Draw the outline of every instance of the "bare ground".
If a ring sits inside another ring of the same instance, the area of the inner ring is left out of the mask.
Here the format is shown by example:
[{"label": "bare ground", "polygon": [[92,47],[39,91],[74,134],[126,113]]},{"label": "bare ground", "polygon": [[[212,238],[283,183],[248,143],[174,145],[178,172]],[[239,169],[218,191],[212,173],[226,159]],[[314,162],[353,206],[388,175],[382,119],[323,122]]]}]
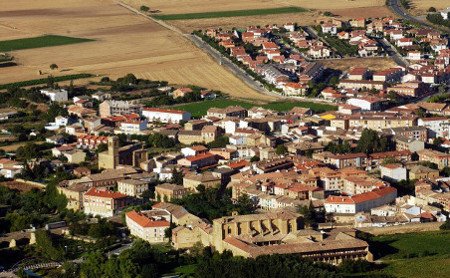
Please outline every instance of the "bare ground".
[{"label": "bare ground", "polygon": [[19,0],[8,2],[0,6],[0,40],[49,34],[53,34],[94,39],[94,42],[62,46],[16,51],[12,53],[21,65],[16,67],[0,68],[0,84],[45,77],[37,75],[39,70],[50,74],[49,65],[56,62],[60,69],[52,75],[64,75],[84,72],[116,78],[132,72],[139,77],[163,80],[176,84],[191,84],[224,91],[235,97],[246,96],[246,98],[269,100],[273,98],[255,92],[240,80],[220,66],[183,37],[141,16],[136,15],[118,5],[111,0],[40,0],[39,2],[31,0]]}]

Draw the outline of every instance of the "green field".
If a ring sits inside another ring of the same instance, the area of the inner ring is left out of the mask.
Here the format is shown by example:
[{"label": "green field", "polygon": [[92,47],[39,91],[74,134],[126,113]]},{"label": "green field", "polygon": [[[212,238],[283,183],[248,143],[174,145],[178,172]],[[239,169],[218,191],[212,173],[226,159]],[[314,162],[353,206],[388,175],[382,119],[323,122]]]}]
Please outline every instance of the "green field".
[{"label": "green field", "polygon": [[0,41],[0,52],[4,52],[20,50],[38,48],[56,46],[88,42],[93,40],[88,39],[67,37],[66,36],[50,35],[45,35],[43,36],[30,38],[16,39],[14,40]]},{"label": "green field", "polygon": [[265,108],[274,110],[279,111],[287,111],[295,107],[302,107],[311,108],[314,112],[318,113],[335,110],[338,108],[335,106],[325,104],[321,104],[310,102],[289,101],[279,102],[274,102],[262,105],[254,104],[249,102],[236,100],[226,99],[218,99],[216,100],[207,101],[177,105],[176,108],[178,109],[187,111],[191,113],[193,117],[200,117],[206,115],[209,108],[215,107],[220,108],[224,108],[228,106],[232,106],[239,105],[247,109],[256,106],[260,106]]},{"label": "green field", "polygon": [[376,273],[383,273],[393,275],[396,277],[411,277],[424,278],[450,277],[450,232],[425,232],[421,233],[414,233],[379,236],[372,238],[370,245],[372,251],[378,260],[387,265],[383,270],[373,272]]},{"label": "green field", "polygon": [[[45,84],[50,80],[47,78],[40,78],[42,79],[38,79],[23,81],[12,83],[4,84],[0,85],[0,90],[2,90],[15,87],[22,87],[40,85]],[[94,76],[92,74],[80,73],[82,74],[77,74],[61,76],[53,77],[53,81],[56,82],[68,81],[73,80],[92,77]]]},{"label": "green field", "polygon": [[157,19],[164,20],[178,20],[201,19],[212,18],[235,17],[249,16],[268,15],[274,14],[295,13],[304,12],[308,10],[300,7],[281,7],[283,8],[262,9],[242,10],[222,11],[212,12],[198,13],[176,14],[156,15],[152,16]]}]

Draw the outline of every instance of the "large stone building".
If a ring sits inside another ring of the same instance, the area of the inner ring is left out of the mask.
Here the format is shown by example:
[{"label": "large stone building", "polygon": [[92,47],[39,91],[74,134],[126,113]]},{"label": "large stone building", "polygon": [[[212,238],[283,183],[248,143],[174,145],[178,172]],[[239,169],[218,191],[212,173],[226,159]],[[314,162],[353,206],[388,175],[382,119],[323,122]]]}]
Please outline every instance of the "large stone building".
[{"label": "large stone building", "polygon": [[111,217],[115,215],[128,205],[130,200],[127,195],[122,194],[122,193],[105,190],[100,190],[93,188],[91,188],[84,194],[83,199],[84,214],[90,214],[96,216],[107,217]]},{"label": "large stone building", "polygon": [[299,214],[284,210],[285,211],[272,212],[261,214],[239,215],[228,216],[213,220],[213,224],[209,225],[205,223],[189,226],[180,226],[174,229],[172,235],[173,246],[178,249],[192,247],[195,243],[199,242],[206,246],[210,246],[220,252],[227,250],[231,251],[235,256],[242,256],[248,258],[254,258],[261,255],[278,254],[295,254],[316,261],[338,264],[345,259],[355,260],[362,259],[372,260],[372,256],[368,249],[368,244],[364,241],[356,238],[354,229],[335,229],[328,233],[311,230],[298,230],[302,225],[302,218]]}]

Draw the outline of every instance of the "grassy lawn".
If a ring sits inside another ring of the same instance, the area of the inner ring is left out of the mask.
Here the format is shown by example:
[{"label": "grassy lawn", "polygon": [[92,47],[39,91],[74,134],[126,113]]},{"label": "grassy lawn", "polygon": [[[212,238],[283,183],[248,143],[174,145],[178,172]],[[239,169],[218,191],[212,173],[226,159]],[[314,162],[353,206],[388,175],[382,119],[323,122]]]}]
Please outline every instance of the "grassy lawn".
[{"label": "grassy lawn", "polygon": [[376,256],[376,259],[380,259],[384,263],[388,265],[380,271],[374,271],[373,274],[378,273],[382,273],[404,278],[411,277],[424,278],[450,277],[450,232],[425,232],[421,233],[415,233],[388,235],[373,237],[370,243],[372,251]]},{"label": "grassy lawn", "polygon": [[[36,79],[5,84],[0,85],[0,90],[2,90],[14,87],[22,87],[39,85],[43,84],[47,84],[48,78],[43,78],[39,79]],[[94,76],[92,74],[88,74],[82,73],[83,74],[78,74],[59,76],[53,77],[54,82],[59,82],[73,80],[92,77]]]},{"label": "grassy lawn", "polygon": [[296,13],[308,11],[306,9],[299,7],[281,7],[283,8],[262,9],[242,10],[222,11],[212,12],[198,13],[176,14],[156,15],[152,16],[157,19],[164,20],[179,20],[200,19],[211,18],[234,17],[248,16],[269,15],[273,14]]},{"label": "grassy lawn", "polygon": [[208,109],[214,107],[220,108],[224,108],[228,106],[232,106],[239,105],[243,107],[248,109],[255,106],[261,106],[265,108],[274,110],[279,111],[287,111],[295,107],[305,107],[310,108],[314,111],[318,113],[337,109],[337,107],[331,105],[314,103],[310,102],[298,102],[292,101],[274,102],[263,105],[256,105],[249,102],[242,101],[229,99],[218,99],[216,100],[206,101],[194,103],[190,103],[176,106],[177,109],[183,110],[191,112],[193,117],[200,117],[206,115]]},{"label": "grassy lawn", "polygon": [[86,42],[93,41],[89,39],[66,37],[67,36],[49,35],[45,35],[43,36],[30,38],[16,39],[14,40],[0,41],[0,51],[6,52],[11,51],[29,49],[47,47],[56,46]]}]

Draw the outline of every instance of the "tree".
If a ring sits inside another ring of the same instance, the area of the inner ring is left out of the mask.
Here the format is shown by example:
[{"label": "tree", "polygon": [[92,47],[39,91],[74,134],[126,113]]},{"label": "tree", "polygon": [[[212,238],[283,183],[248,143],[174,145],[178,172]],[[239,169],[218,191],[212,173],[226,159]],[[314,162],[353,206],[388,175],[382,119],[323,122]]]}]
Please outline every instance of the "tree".
[{"label": "tree", "polygon": [[445,167],[440,171],[440,175],[446,177],[450,177],[450,167],[447,166]]},{"label": "tree", "polygon": [[226,147],[226,146],[229,142],[229,138],[226,136],[219,136],[219,137],[214,140],[214,141],[209,143],[208,146],[210,148],[222,148]]},{"label": "tree", "polygon": [[246,194],[242,194],[244,195],[239,196],[235,204],[236,210],[241,215],[254,213],[256,206],[255,202],[251,200],[249,196]]},{"label": "tree", "polygon": [[58,69],[58,65],[53,63],[53,64],[50,65],[50,69],[53,70]]},{"label": "tree", "polygon": [[165,229],[164,234],[165,238],[168,238],[171,242],[172,236],[172,230],[178,226],[175,223],[171,222],[169,227]]},{"label": "tree", "polygon": [[428,10],[428,12],[433,13],[437,12],[437,9],[434,7],[430,7]]},{"label": "tree", "polygon": [[172,183],[179,185],[183,185],[183,173],[182,171],[178,171],[175,167],[172,172]]},{"label": "tree", "polygon": [[255,156],[257,155],[253,156],[250,160],[250,162],[256,162],[260,161],[260,160],[259,156]]},{"label": "tree", "polygon": [[440,230],[450,230],[450,219],[448,219],[440,226]]},{"label": "tree", "polygon": [[48,231],[43,230],[39,230],[35,232],[36,236],[36,242],[37,248],[42,254],[45,258],[53,260],[57,260],[57,261],[62,259],[64,255],[64,250],[60,247],[55,247]]},{"label": "tree", "polygon": [[283,144],[277,146],[275,152],[277,153],[275,154],[282,155],[283,155],[287,153],[288,151],[285,145]]},{"label": "tree", "polygon": [[316,212],[313,206],[312,207],[312,203],[311,202],[309,206],[299,206],[297,209],[298,213],[302,214],[304,219],[304,222],[306,226],[313,227],[317,224],[316,217]]},{"label": "tree", "polygon": [[437,137],[433,139],[433,145],[438,146],[440,146],[444,141],[444,139],[439,137]]},{"label": "tree", "polygon": [[96,151],[98,153],[100,153],[108,150],[108,145],[106,143],[102,143],[98,145]]},{"label": "tree", "polygon": [[147,6],[143,5],[140,7],[140,11],[145,13],[149,11],[151,9]]},{"label": "tree", "polygon": [[389,139],[385,136],[379,136],[375,130],[368,129],[364,129],[360,139],[357,146],[357,151],[369,154],[376,152],[382,152],[389,151],[394,149],[394,143]]}]

